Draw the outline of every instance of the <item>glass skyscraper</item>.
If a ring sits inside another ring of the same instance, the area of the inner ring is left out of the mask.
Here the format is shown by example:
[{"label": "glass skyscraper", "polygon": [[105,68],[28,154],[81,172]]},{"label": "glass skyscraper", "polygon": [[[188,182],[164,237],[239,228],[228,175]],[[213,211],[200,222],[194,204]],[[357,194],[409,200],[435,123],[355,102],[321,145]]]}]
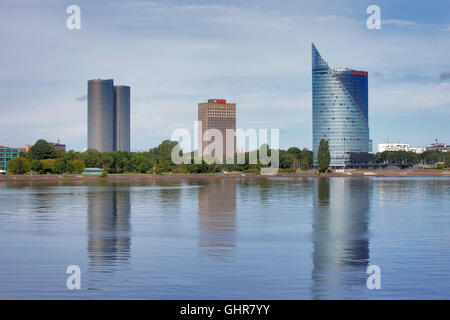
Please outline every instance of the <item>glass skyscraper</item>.
[{"label": "glass skyscraper", "polygon": [[350,69],[330,69],[328,65],[323,59],[314,44],[312,44],[312,91],[313,123],[313,141],[314,161],[317,165],[317,153],[319,145],[321,139],[328,140],[331,158],[330,167],[344,167],[350,157],[350,153],[367,153],[371,151],[368,122],[368,73],[364,71],[358,71]]}]

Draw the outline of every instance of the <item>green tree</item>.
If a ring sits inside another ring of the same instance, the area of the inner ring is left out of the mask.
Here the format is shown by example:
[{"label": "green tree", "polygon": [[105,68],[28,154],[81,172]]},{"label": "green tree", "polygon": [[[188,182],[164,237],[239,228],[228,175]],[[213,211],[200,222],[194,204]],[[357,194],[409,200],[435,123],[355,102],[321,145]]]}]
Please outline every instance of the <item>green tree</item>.
[{"label": "green tree", "polygon": [[317,157],[318,161],[318,167],[319,173],[322,173],[327,171],[329,167],[331,159],[331,158],[329,150],[329,145],[327,140],[323,139],[321,139],[319,145]]},{"label": "green tree", "polygon": [[265,143],[263,144],[261,144],[257,151],[258,152],[257,155],[258,161],[260,160],[262,156],[265,157],[265,156],[270,157],[271,155],[271,150],[269,145]]},{"label": "green tree", "polygon": [[279,162],[280,168],[291,168],[293,165],[296,158],[294,154],[288,152],[283,150],[280,150],[279,155]]},{"label": "green tree", "polygon": [[102,163],[102,154],[96,150],[94,149],[89,149],[87,150],[81,154],[80,158],[84,161],[86,167],[101,167]]},{"label": "green tree", "polygon": [[297,159],[300,160],[302,156],[302,150],[298,149],[300,148],[294,147],[292,147],[288,149],[287,152],[288,153],[292,155]]},{"label": "green tree", "polygon": [[310,168],[313,164],[313,153],[312,151],[307,149],[308,148],[304,148],[301,152],[300,154],[301,156],[301,161],[305,158],[308,163],[308,167]]},{"label": "green tree", "polygon": [[[308,170],[312,166],[313,162],[313,152],[305,148],[302,150],[296,147],[290,147],[283,156],[283,150],[280,150],[280,168],[291,168],[296,169],[300,166],[301,170]],[[289,162],[292,164],[288,166]],[[290,155],[291,159],[288,158]]]},{"label": "green tree", "polygon": [[445,162],[445,164],[446,168],[450,168],[450,155],[447,155]]},{"label": "green tree", "polygon": [[131,163],[129,155],[129,152],[123,151],[116,151],[118,152],[114,152],[115,158],[116,172],[119,173],[129,172],[132,171],[131,167]]},{"label": "green tree", "polygon": [[55,160],[53,159],[43,159],[45,160],[41,160],[43,166],[41,172],[42,174],[53,173],[54,173],[55,165]]},{"label": "green tree", "polygon": [[161,164],[165,169],[170,171],[171,169],[175,167],[175,166],[172,161],[171,156],[172,151],[174,147],[179,143],[175,141],[165,140],[158,146],[157,151],[157,156],[158,164]]},{"label": "green tree", "polygon": [[9,173],[14,174],[23,174],[29,171],[30,169],[30,161],[25,158],[19,156],[12,159],[7,163],[8,171]]},{"label": "green tree", "polygon": [[106,152],[108,153],[103,153],[101,157],[101,168],[102,168],[108,172],[110,173],[114,173],[117,171],[116,168],[116,156],[114,152]]},{"label": "green tree", "polygon": [[41,171],[43,167],[42,162],[39,160],[32,160],[31,163],[30,167],[32,171],[37,172],[41,172]]},{"label": "green tree", "polygon": [[71,174],[80,174],[84,170],[85,166],[83,161],[81,160],[76,159],[68,162],[66,171]]},{"label": "green tree", "polygon": [[151,168],[150,163],[142,153],[133,153],[131,159],[131,165],[133,169],[133,171],[141,173],[145,173]]},{"label": "green tree", "polygon": [[30,151],[31,159],[35,160],[52,159],[56,158],[57,157],[57,153],[55,148],[46,141],[42,139],[39,139],[30,149]]},{"label": "green tree", "polygon": [[307,158],[303,158],[300,163],[300,168],[305,171],[309,169],[310,167],[310,163]]},{"label": "green tree", "polygon": [[58,158],[55,160],[53,173],[58,174],[60,174],[66,171],[66,165],[63,159],[62,158]]},{"label": "green tree", "polygon": [[447,153],[442,152],[435,150],[431,151],[427,151],[423,152],[420,156],[420,158],[423,163],[430,164],[434,164],[438,162],[445,162],[446,155]]}]

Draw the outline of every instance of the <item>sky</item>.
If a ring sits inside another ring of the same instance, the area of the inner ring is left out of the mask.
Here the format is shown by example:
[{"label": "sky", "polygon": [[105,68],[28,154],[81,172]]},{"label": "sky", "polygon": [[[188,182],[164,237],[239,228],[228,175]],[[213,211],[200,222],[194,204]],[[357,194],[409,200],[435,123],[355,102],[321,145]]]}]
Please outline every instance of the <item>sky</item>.
[{"label": "sky", "polygon": [[[59,139],[70,149],[82,151],[87,147],[87,79],[114,79],[115,84],[131,86],[131,151],[144,151],[156,146],[178,128],[186,128],[193,133],[193,123],[197,118],[197,104],[212,98],[222,98],[237,104],[237,127],[244,129],[280,129],[280,147],[312,147],[311,48],[312,41],[331,68],[348,67],[369,72],[369,126],[375,152],[377,143],[402,142],[417,146],[427,146],[436,140],[450,144],[450,1],[357,0],[326,1],[276,0],[189,1],[185,0],[125,1],[0,0],[0,145],[15,146],[30,144],[41,138],[54,142]],[[67,7],[74,4],[81,8],[81,30],[70,30],[66,27]],[[368,6],[373,4],[380,6],[381,29],[369,30],[366,25]]]}]

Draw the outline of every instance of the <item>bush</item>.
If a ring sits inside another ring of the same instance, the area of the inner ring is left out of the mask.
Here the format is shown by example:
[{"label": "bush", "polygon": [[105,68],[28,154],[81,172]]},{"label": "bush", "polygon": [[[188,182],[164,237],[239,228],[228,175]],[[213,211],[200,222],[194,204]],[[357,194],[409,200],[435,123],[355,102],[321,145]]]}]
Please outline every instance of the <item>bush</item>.
[{"label": "bush", "polygon": [[295,173],[296,171],[296,169],[292,168],[285,168],[287,169],[280,168],[278,172],[281,173]]},{"label": "bush", "polygon": [[106,171],[103,171],[99,176],[99,178],[106,178],[107,176],[108,175]]},{"label": "bush", "polygon": [[158,164],[154,167],[153,172],[153,173],[158,174],[162,174],[167,171],[167,170],[165,166],[161,164]]},{"label": "bush", "polygon": [[260,170],[256,168],[250,168],[243,171],[245,173],[250,173],[259,174],[260,172]]},{"label": "bush", "polygon": [[182,167],[176,167],[178,168],[174,168],[172,172],[175,173],[187,173],[186,169],[185,169]]},{"label": "bush", "polygon": [[8,162],[8,172],[12,174],[23,174],[29,171],[30,171],[30,164],[29,160],[19,156],[19,157],[14,158]]}]

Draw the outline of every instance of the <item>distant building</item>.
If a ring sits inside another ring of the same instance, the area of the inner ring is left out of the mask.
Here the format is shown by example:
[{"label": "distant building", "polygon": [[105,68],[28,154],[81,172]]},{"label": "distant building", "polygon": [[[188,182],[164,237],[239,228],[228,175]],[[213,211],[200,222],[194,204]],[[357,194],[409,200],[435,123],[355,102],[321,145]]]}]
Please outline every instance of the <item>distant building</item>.
[{"label": "distant building", "polygon": [[[222,134],[223,139],[221,149],[223,157],[228,156],[234,157],[236,150],[236,140],[235,136],[236,128],[236,103],[227,103],[227,101],[223,99],[209,99],[207,103],[198,103],[198,120],[201,125],[201,131],[199,133],[199,139],[198,143],[199,147],[202,146],[201,150],[204,152],[205,148],[212,142],[208,141],[203,141],[204,133],[209,129],[218,129]],[[227,129],[233,131],[233,141],[227,141],[226,133]],[[217,153],[215,149],[211,155],[215,157]]]},{"label": "distant building", "polygon": [[130,86],[115,86],[112,79],[103,80],[101,79],[88,80],[88,149],[94,149],[100,152],[121,151],[130,151]]},{"label": "distant building", "polygon": [[378,144],[378,151],[379,153],[387,151],[397,151],[414,152],[419,154],[424,152],[426,148],[422,147],[412,147],[408,144],[404,143],[381,143],[383,144]]},{"label": "distant building", "polygon": [[19,156],[20,152],[19,148],[13,148],[4,146],[0,146],[0,170],[8,171],[7,165],[8,161],[18,156]]},{"label": "distant building", "polygon": [[428,147],[426,147],[426,150],[429,151],[435,151],[448,152],[450,146],[442,143],[438,143],[438,141],[436,138],[435,142]]},{"label": "distant building", "polygon": [[426,151],[426,148],[424,147],[410,147],[410,151],[414,152],[418,154],[420,154]]},{"label": "distant building", "polygon": [[130,151],[130,87],[121,85],[119,86],[114,86],[114,99],[115,121],[115,151]]},{"label": "distant building", "polygon": [[48,143],[51,145],[56,149],[64,152],[66,151],[66,146],[65,144],[61,144],[59,138],[56,143],[52,142]]},{"label": "distant building", "polygon": [[387,151],[409,151],[410,146],[409,144],[401,143],[384,143],[382,144],[378,144],[378,151],[379,153]]},{"label": "distant building", "polygon": [[27,144],[26,145],[18,147],[21,153],[22,152],[28,152],[32,146],[33,145]]},{"label": "distant building", "polygon": [[367,153],[372,152],[371,140],[369,138],[368,113],[368,73],[364,71],[358,71],[351,69],[331,69],[321,56],[314,44],[312,44],[312,106],[314,163],[317,164],[317,156],[320,140],[324,139],[328,141],[331,159],[330,167],[335,168],[345,167],[353,152],[358,154],[357,158],[362,159],[361,153]]},{"label": "distant building", "polygon": [[346,159],[345,164],[345,168],[369,168],[373,161],[374,156],[372,153],[364,152],[350,152],[349,155],[348,159]]},{"label": "distant building", "polygon": [[102,174],[104,170],[100,168],[85,168],[82,173],[84,175],[89,175]]}]

